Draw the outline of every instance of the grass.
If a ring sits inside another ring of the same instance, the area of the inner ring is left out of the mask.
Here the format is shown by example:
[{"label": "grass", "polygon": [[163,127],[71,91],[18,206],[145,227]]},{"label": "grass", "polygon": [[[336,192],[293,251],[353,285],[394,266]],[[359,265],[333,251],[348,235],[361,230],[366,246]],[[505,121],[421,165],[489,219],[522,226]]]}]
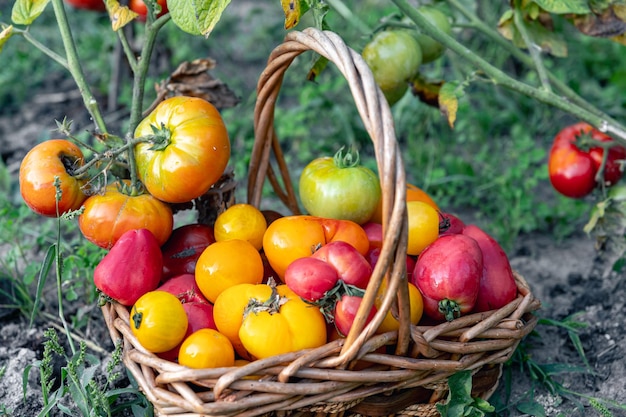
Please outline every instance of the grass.
[{"label": "grass", "polygon": [[[473,68],[449,51],[444,58],[421,69],[428,80],[471,81],[459,103],[457,122],[452,129],[437,110],[408,95],[393,107],[397,136],[402,147],[409,181],[430,193],[445,210],[477,212],[477,220],[510,251],[520,233],[552,233],[558,240],[580,231],[590,206],[584,201],[572,201],[556,195],[549,186],[546,167],[548,145],[559,127],[573,121],[567,115],[522,96],[514,95],[475,74]],[[233,143],[232,165],[244,186],[253,137],[252,116],[256,78],[272,48],[282,40],[282,12],[274,5],[256,4],[245,10],[234,1],[209,39],[190,38],[169,24],[160,36],[162,57],[170,64],[151,75],[151,82],[159,80],[182,61],[211,55],[219,60],[216,74],[243,98],[239,107],[222,112]],[[287,72],[275,120],[278,136],[284,145],[294,179],[305,164],[319,155],[332,155],[342,145],[357,144],[365,164],[375,169],[372,145],[363,128],[344,79],[331,67],[313,83],[304,80],[311,60],[301,58]],[[0,275],[11,283],[6,308],[17,309],[28,318],[40,300],[47,298],[40,286],[41,251],[53,244],[57,225],[52,221],[42,221],[21,203],[17,190],[17,178],[11,177],[4,165],[0,164],[0,212],[4,220],[0,230]],[[569,56],[559,60],[544,56],[546,66],[583,96],[618,119],[626,117],[626,57],[621,46],[607,40],[580,37],[563,21],[556,22],[572,40]],[[2,50],[3,68],[0,72],[0,115],[15,114],[30,99],[32,93],[65,77],[63,70],[20,39],[10,40]],[[64,302],[94,305],[96,293],[88,277],[103,253],[81,238],[74,221],[62,224],[64,264],[62,279]],[[95,90],[101,97],[109,91],[110,73],[110,54],[116,42],[103,15],[74,10],[79,50]],[[472,49],[521,80],[537,84],[536,73],[521,66],[489,40],[457,24],[456,33]],[[80,347],[77,356],[59,351],[67,366],[65,390],[53,395],[71,395],[79,407],[84,396],[77,389],[93,387],[94,379],[75,380],[76,368],[83,372],[93,366]],[[530,362],[522,346],[515,359],[532,377],[554,391],[561,389],[553,382],[556,369]],[[395,12],[390,2],[370,1],[360,2],[355,17],[373,29],[379,23],[375,17]],[[356,27],[335,14],[329,21],[352,47],[360,51],[367,39]],[[52,49],[60,50],[49,9],[31,30],[36,38],[50,40]],[[71,327],[77,331],[89,327],[89,315],[77,308],[71,315]],[[584,360],[572,322],[546,322],[542,324],[563,326]],[[478,10],[492,27],[496,24],[500,11],[490,7]],[[105,414],[118,393],[105,398],[94,397]],[[121,86],[119,105],[128,105],[130,90],[127,83]],[[10,5],[1,4],[0,20],[9,21]],[[56,351],[53,334],[48,332],[49,348]],[[605,404],[599,399],[590,399],[599,411]],[[245,200],[243,186],[238,191],[238,201]],[[268,190],[264,202],[272,205],[272,197]],[[38,363],[40,372],[46,371],[46,363]],[[132,403],[136,410],[141,410],[141,403]],[[42,313],[41,320],[54,320]],[[146,101],[154,95],[150,89]]]}]

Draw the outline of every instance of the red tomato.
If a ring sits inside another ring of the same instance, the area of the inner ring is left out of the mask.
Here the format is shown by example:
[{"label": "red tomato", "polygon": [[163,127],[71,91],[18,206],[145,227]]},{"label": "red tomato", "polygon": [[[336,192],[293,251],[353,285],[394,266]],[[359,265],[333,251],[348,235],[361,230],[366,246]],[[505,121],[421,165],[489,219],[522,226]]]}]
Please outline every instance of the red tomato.
[{"label": "red tomato", "polygon": [[169,238],[162,247],[164,267],[163,272],[163,279],[165,280],[173,276],[184,274],[194,274],[197,260],[205,248],[215,241],[213,230],[211,226],[203,224],[187,224],[173,230]]},{"label": "red tomato", "polygon": [[103,194],[96,194],[88,198],[84,204],[85,208],[83,213],[78,218],[79,227],[82,233],[89,241],[105,249],[110,249],[123,233],[129,230],[142,228],[150,230],[155,236],[161,246],[168,239],[172,232],[173,222],[173,216],[171,208],[166,204],[147,194],[131,196],[120,190],[117,184],[109,184]]},{"label": "red tomato", "polygon": [[326,244],[313,253],[312,257],[322,260],[332,266],[337,272],[339,279],[346,284],[352,285],[362,289],[366,288],[372,273],[372,267],[365,257],[361,254],[351,245],[343,241],[334,241]]},{"label": "red tomato", "polygon": [[[375,247],[369,250],[365,257],[368,261],[373,269],[376,265],[380,257],[381,248]],[[406,264],[407,278],[410,282],[416,262],[415,257],[408,255],[406,257]]]},{"label": "red tomato", "polygon": [[94,282],[96,287],[106,295],[123,305],[131,306],[144,294],[157,288],[161,279],[162,267],[162,257],[158,241],[148,229],[137,229],[125,232],[117,241],[96,267],[94,271]]},{"label": "red tomato", "polygon": [[333,288],[339,279],[337,271],[334,267],[322,260],[314,257],[305,257],[294,260],[288,267],[285,272],[285,284],[295,293],[302,298],[310,302],[320,300],[327,292]]},{"label": "red tomato", "polygon": [[441,236],[423,251],[418,258],[412,278],[412,283],[416,285],[422,294],[424,303],[424,311],[430,317],[436,320],[451,320],[471,311],[475,304],[478,294],[480,281],[483,271],[483,263],[482,254],[479,246],[475,240],[462,234]]},{"label": "red tomato", "polygon": [[[618,161],[622,161],[626,160],[626,148],[620,146],[616,146],[610,148],[606,164],[604,170],[604,180],[606,185],[610,187],[618,182],[622,177],[624,172],[622,168],[622,164]],[[596,171],[600,169],[603,155],[605,149],[598,147],[594,147],[589,150],[589,154],[593,160]],[[593,138],[605,142],[610,142],[613,140],[609,136],[601,134],[603,135],[594,135]]]},{"label": "red tomato", "polygon": [[[138,20],[145,21],[146,19],[148,8],[143,0],[129,0],[129,8],[133,11],[139,14]],[[166,0],[158,0],[158,3],[162,10],[158,13],[157,17],[161,16],[168,12],[168,9]]]},{"label": "red tomato", "polygon": [[82,9],[96,11],[106,11],[105,0],[65,0],[66,3],[78,9]]},{"label": "red tomato", "polygon": [[465,223],[458,217],[450,213],[440,213],[441,220],[440,225],[440,236],[451,234],[458,234],[462,233]]},{"label": "red tomato", "polygon": [[[356,315],[362,301],[362,297],[351,295],[343,295],[340,300],[336,303],[333,314],[335,326],[341,336],[347,336],[351,328],[356,317]],[[366,320],[366,324],[372,320],[377,311],[377,307],[373,306],[370,311]]]},{"label": "red tomato", "polygon": [[158,287],[158,290],[169,292],[174,295],[183,303],[210,303],[203,295],[196,282],[194,274],[183,274],[170,278]]},{"label": "red tomato", "polygon": [[163,201],[171,203],[188,202],[206,193],[215,182],[222,176],[230,157],[230,143],[226,127],[218,110],[208,101],[193,97],[176,96],[162,101],[147,117],[140,122],[134,133],[135,137],[152,137],[152,141],[139,143],[135,147],[135,156],[139,178],[150,194]]},{"label": "red tomato", "polygon": [[[35,213],[45,216],[54,217],[68,211],[79,209],[87,197],[82,190],[86,182],[72,176],[73,171],[84,164],[83,152],[71,142],[61,139],[53,139],[38,144],[29,151],[21,162],[19,174],[20,193],[25,202]],[[56,198],[57,191],[53,181],[57,175],[60,181],[61,197],[58,203],[58,213]]]},{"label": "red tomato", "polygon": [[499,309],[515,299],[517,295],[517,287],[509,260],[505,252],[496,240],[476,225],[467,225],[463,230],[463,235],[473,238],[478,244],[481,250],[483,257],[483,271],[480,281],[480,285],[476,302],[474,307],[474,311],[479,312],[495,309]]}]

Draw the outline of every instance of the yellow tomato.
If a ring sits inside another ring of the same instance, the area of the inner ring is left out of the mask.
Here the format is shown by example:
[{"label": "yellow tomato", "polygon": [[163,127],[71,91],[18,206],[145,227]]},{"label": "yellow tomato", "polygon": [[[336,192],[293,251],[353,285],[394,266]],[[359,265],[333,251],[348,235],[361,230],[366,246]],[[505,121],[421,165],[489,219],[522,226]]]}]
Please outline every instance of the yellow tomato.
[{"label": "yellow tomato", "polygon": [[214,233],[216,241],[222,241],[232,239],[241,239],[249,242],[258,250],[262,249],[263,241],[263,236],[267,227],[267,222],[262,212],[251,204],[235,204],[224,211],[217,217],[214,225]]},{"label": "yellow tomato", "polygon": [[179,345],[185,336],[188,324],[187,315],[181,303],[176,296],[168,292],[155,290],[146,293],[135,302],[130,313],[130,324],[131,330],[142,346],[153,353],[160,353],[165,352]]},{"label": "yellow tomato", "polygon": [[[423,298],[417,287],[413,283],[408,283],[410,310],[410,320],[411,324],[416,325],[419,323],[423,314]],[[376,333],[383,333],[398,330],[399,328],[399,321],[395,318],[390,309],[383,320]],[[383,300],[386,288],[384,280],[375,299],[375,305],[379,308]]]},{"label": "yellow tomato", "polygon": [[183,342],[180,348],[179,353],[178,360],[181,365],[196,369],[207,368],[230,367],[235,365],[235,355],[233,347],[228,338],[217,331],[213,329],[206,328],[198,330],[187,337]]},{"label": "yellow tomato", "polygon": [[407,203],[408,229],[408,236],[407,253],[410,255],[419,255],[424,249],[438,238],[439,234],[439,215],[438,211],[428,204],[421,201],[411,201]]},{"label": "yellow tomato", "polygon": [[[407,184],[406,195],[406,202],[415,201],[421,201],[431,206],[436,210],[439,211],[439,208],[437,204],[430,196],[430,195],[417,186],[411,184]],[[377,208],[374,214],[370,219],[371,222],[378,223],[382,224],[382,198],[378,204]]]},{"label": "yellow tomato", "polygon": [[234,285],[244,283],[257,284],[262,282],[264,274],[263,262],[260,254],[250,242],[238,239],[233,239],[214,243],[206,247],[196,262],[195,276],[198,286],[205,297],[213,303],[222,291]]}]

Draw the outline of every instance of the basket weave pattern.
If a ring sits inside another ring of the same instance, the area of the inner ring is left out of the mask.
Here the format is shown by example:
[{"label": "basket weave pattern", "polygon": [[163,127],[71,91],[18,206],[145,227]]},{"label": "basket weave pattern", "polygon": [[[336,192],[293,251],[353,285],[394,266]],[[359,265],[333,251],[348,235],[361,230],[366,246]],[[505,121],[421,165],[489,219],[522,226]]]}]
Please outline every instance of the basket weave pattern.
[{"label": "basket weave pattern", "polygon": [[[447,377],[461,370],[473,370],[473,394],[486,399],[494,392],[501,373],[501,364],[510,358],[521,339],[533,330],[537,321],[532,312],[540,307],[523,277],[516,274],[518,297],[502,309],[460,317],[451,322],[430,326],[410,326],[406,274],[406,179],[389,107],[365,62],[334,33],[307,29],[288,33],[284,42],[273,51],[259,80],[254,120],[255,138],[248,181],[248,202],[260,207],[263,183],[268,178],[278,196],[293,213],[299,212],[290,177],[274,127],[274,107],[285,72],[294,59],[306,51],[314,51],[335,65],[346,79],[363,123],[373,142],[383,193],[383,248],[353,327],[348,336],[315,349],[285,354],[255,361],[240,368],[190,369],[159,358],[142,347],[130,330],[128,308],[115,303],[107,303],[102,309],[112,340],[123,343],[123,361],[155,408],[157,415],[180,416],[222,415],[253,416],[263,415],[428,416],[438,416],[435,405],[447,395]],[[401,325],[399,331],[376,335],[376,329],[390,309],[396,314]],[[374,319],[365,326],[367,314],[384,279],[388,289]]]}]

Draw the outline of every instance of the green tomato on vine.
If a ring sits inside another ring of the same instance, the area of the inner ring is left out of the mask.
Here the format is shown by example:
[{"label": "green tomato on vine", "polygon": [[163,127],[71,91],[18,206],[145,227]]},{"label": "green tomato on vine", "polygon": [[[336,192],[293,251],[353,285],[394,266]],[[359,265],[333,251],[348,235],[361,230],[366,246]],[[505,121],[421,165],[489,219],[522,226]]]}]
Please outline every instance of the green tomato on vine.
[{"label": "green tomato on vine", "polygon": [[[422,54],[422,64],[432,62],[441,57],[445,51],[445,46],[427,35],[415,30],[411,30],[410,32],[418,42],[420,46]],[[428,5],[424,5],[415,9],[418,11],[434,26],[448,35],[452,35],[452,28],[451,23],[447,15],[439,9],[433,6]],[[414,23],[408,18],[403,21],[410,24]]]}]

